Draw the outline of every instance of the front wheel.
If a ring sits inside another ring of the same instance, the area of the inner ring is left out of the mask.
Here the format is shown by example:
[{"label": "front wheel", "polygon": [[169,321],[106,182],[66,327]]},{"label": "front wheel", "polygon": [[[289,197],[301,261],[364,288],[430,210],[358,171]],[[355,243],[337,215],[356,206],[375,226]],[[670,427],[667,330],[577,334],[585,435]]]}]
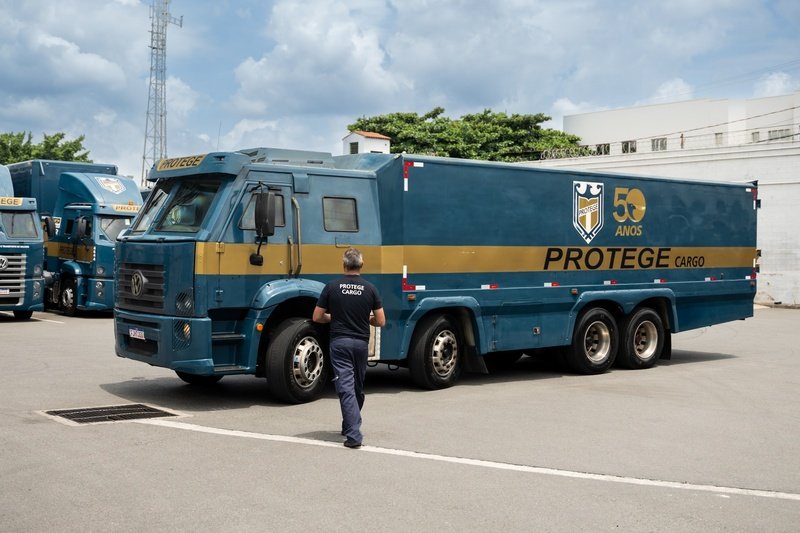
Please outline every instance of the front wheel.
[{"label": "front wheel", "polygon": [[77,284],[75,278],[69,277],[63,281],[59,298],[59,305],[62,312],[68,316],[75,316],[77,312]]},{"label": "front wheel", "polygon": [[266,353],[266,375],[270,392],[276,400],[295,404],[308,402],[317,399],[321,394],[326,384],[328,369],[321,333],[310,319],[292,318],[279,324]]},{"label": "front wheel", "polygon": [[461,371],[462,361],[464,354],[464,344],[462,335],[457,321],[448,315],[440,315],[426,319],[418,325],[411,343],[411,351],[409,355],[409,366],[412,378],[415,384],[421,387],[429,389],[439,389],[452,386],[457,381]]},{"label": "front wheel", "polygon": [[647,308],[640,308],[626,319],[622,326],[622,342],[617,360],[621,366],[631,369],[642,369],[652,367],[661,356],[663,350],[665,338],[665,332],[662,320],[654,310]]},{"label": "front wheel", "polygon": [[573,335],[572,344],[566,347],[564,353],[565,360],[573,371],[583,374],[598,374],[607,371],[611,366],[616,358],[618,342],[618,331],[615,317],[603,308],[592,308],[583,313],[578,320]]}]

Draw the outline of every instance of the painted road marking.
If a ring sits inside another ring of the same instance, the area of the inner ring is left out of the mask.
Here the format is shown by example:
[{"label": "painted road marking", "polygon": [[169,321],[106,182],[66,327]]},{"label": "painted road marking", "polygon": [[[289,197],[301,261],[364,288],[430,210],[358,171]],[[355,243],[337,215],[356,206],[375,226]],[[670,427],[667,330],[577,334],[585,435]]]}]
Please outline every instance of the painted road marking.
[{"label": "painted road marking", "polygon": [[[365,452],[458,464],[493,469],[562,477],[655,487],[708,492],[720,495],[736,495],[800,501],[800,494],[776,491],[688,483],[573,471],[457,457],[371,446],[362,446],[360,450]],[[132,420],[135,423],[167,427],[211,434],[323,447],[344,449],[341,443],[296,437],[256,433],[252,432],[214,428],[170,420],[158,419]]]}]

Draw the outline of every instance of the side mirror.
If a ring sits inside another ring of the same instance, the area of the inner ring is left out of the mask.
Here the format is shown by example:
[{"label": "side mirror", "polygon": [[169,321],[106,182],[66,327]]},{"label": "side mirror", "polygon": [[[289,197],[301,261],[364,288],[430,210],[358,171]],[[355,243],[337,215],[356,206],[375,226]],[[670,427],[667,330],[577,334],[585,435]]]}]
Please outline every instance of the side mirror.
[{"label": "side mirror", "polygon": [[257,251],[250,255],[250,264],[256,266],[263,266],[263,257],[260,253],[260,249],[265,238],[273,235],[275,230],[276,204],[275,192],[259,192],[254,194],[256,203],[254,216],[258,245]]},{"label": "side mirror", "polygon": [[276,200],[274,192],[260,192],[255,194],[256,198],[255,213],[255,225],[258,238],[273,236],[275,229],[275,212],[276,214],[275,203]]},{"label": "side mirror", "polygon": [[56,231],[54,220],[51,216],[43,216],[43,228],[48,238],[50,239],[55,235]]},{"label": "side mirror", "polygon": [[79,241],[83,240],[87,236],[88,226],[88,222],[86,217],[80,217],[77,219],[76,230],[76,239]]}]

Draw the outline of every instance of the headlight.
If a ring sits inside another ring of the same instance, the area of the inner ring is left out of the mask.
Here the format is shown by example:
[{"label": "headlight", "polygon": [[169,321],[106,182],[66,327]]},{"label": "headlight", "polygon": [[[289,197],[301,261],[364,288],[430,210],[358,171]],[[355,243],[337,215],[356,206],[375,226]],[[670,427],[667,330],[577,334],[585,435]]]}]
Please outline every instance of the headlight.
[{"label": "headlight", "polygon": [[42,275],[42,266],[40,265],[35,265],[33,271],[34,276],[39,277]]},{"label": "headlight", "polygon": [[105,269],[103,266],[99,266],[97,269],[97,275],[102,276],[105,274]]}]

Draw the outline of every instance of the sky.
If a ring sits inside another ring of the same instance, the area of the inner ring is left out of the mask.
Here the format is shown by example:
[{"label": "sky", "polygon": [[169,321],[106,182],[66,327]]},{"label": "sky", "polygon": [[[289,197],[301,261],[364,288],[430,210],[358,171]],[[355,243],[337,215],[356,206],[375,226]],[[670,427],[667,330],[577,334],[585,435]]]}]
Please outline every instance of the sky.
[{"label": "sky", "polygon": [[[485,110],[552,116],[546,126],[561,129],[563,115],[700,98],[733,99],[781,95],[800,90],[800,2],[794,0],[265,0],[171,0],[170,12],[182,25],[170,24],[167,36],[167,152],[170,157],[263,146],[342,153],[342,139],[356,118],[403,111],[423,114],[440,105],[451,118]],[[70,139],[83,135],[93,161],[118,165],[120,173],[141,179],[150,73],[150,0],[0,0],[0,132],[31,132],[36,143],[47,133],[65,132]]]}]

